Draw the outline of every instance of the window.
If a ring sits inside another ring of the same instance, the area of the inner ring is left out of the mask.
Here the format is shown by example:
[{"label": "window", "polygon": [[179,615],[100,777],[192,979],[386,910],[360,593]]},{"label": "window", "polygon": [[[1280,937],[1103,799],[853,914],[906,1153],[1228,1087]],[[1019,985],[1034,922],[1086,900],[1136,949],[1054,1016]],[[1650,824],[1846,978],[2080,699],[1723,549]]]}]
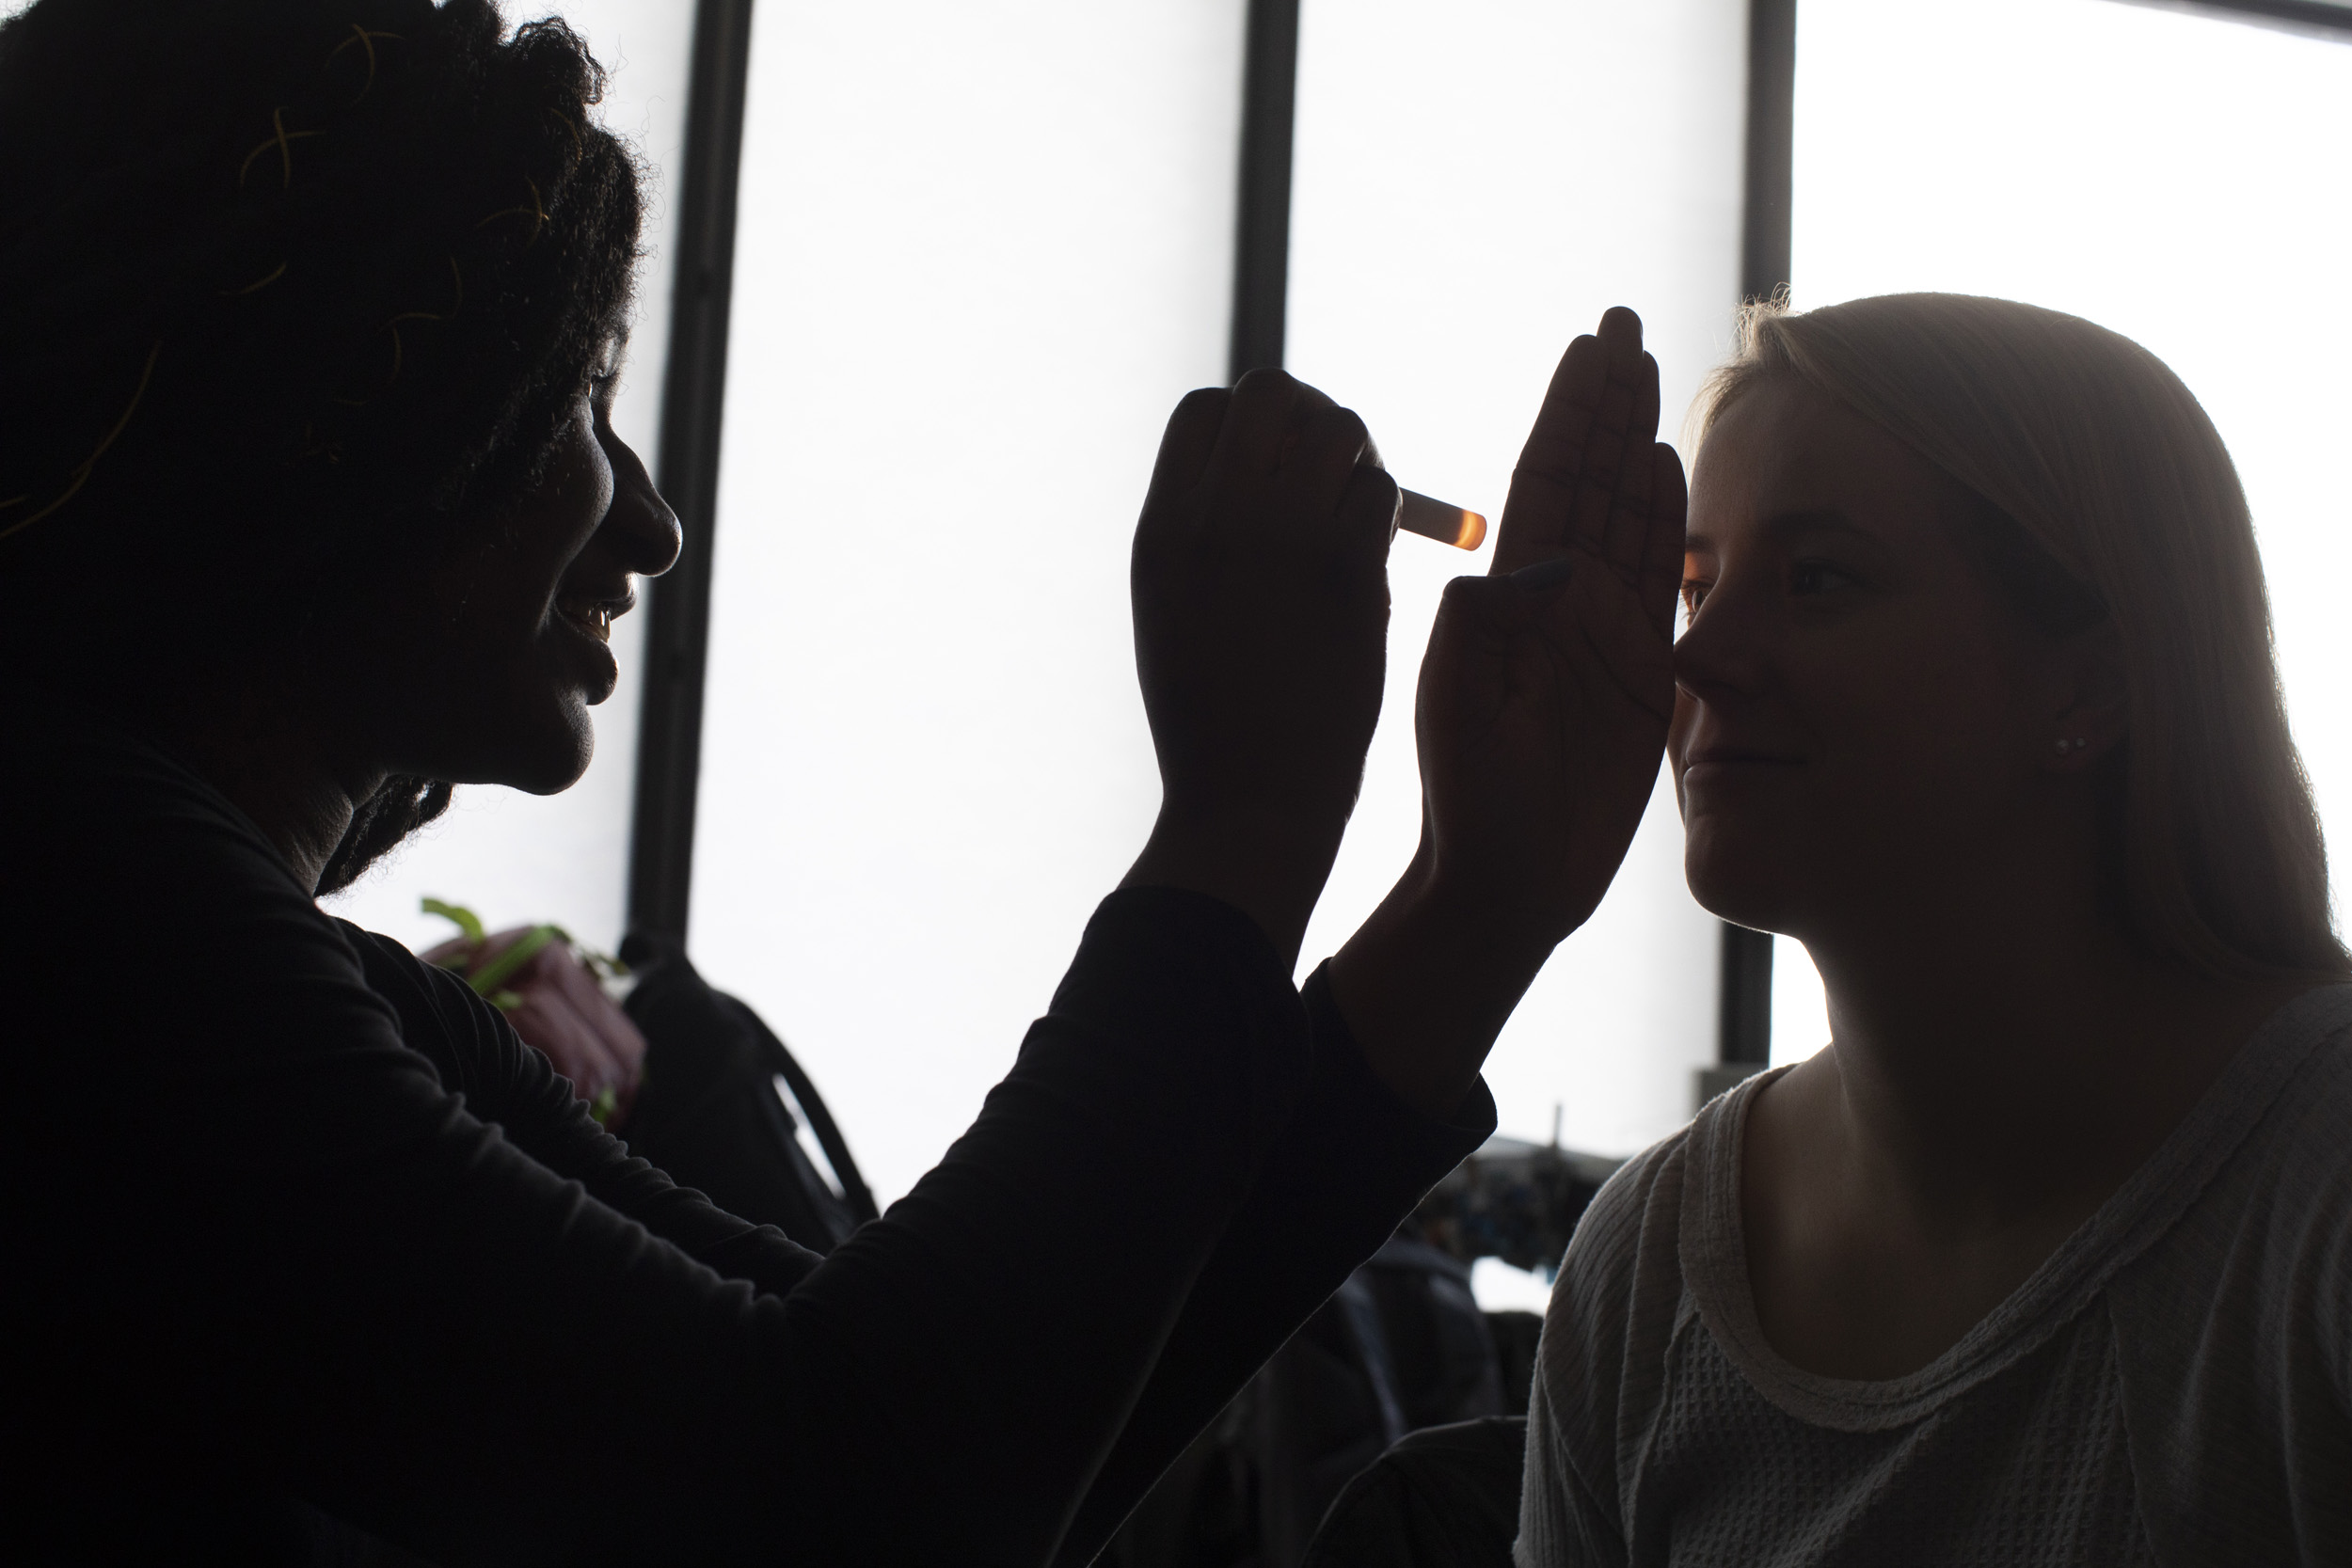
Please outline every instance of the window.
[{"label": "window", "polygon": [[1090,911],[1140,848],[1157,803],[1157,779],[1133,670],[1126,588],[1128,543],[1164,420],[1184,391],[1225,381],[1245,19],[1240,0],[860,7],[761,0],[752,36],[691,915],[696,963],[761,1011],[810,1069],[882,1202],[902,1194],[964,1129],[1050,997]]},{"label": "window", "polygon": [[[762,4],[754,32],[692,913],[697,962],[762,1009],[809,1063],[884,1199],[905,1190],[967,1124],[1056,983],[1089,910],[1142,843],[1157,792],[1133,673],[1124,581],[1129,534],[1162,421],[1184,389],[1226,380],[1245,8],[1169,2],[1111,8],[1041,2],[985,13],[941,4],[882,18],[810,5]],[[1725,345],[1737,285],[1746,7],[1738,0],[1679,0],[1636,8],[1494,0],[1457,8],[1309,4],[1301,19],[1288,363],[1363,412],[1406,482],[1494,514],[1547,375],[1567,340],[1621,299],[1645,309],[1677,409]],[[1633,1149],[1688,1117],[1691,1069],[1714,1053],[1715,927],[1687,898],[1671,810],[1654,813],[1608,906],[1549,970],[1495,1057],[1506,1128],[1604,1148]],[[1408,537],[1395,550],[1391,695],[1356,822],[1305,955],[1318,962],[1377,900],[1408,856],[1419,809],[1409,732],[1412,675],[1442,581],[1485,563]]]},{"label": "window", "polygon": [[[1642,5],[1483,0],[1435,8],[1404,0],[1308,0],[1302,13],[1290,286],[1289,368],[1360,411],[1402,483],[1500,518],[1512,467],[1558,356],[1612,304],[1639,309],[1662,373],[1663,434],[1669,440],[1701,377],[1726,353],[1739,288],[1746,68],[1745,0],[1648,0]],[[1649,814],[1602,909],[1556,955],[1507,1027],[1486,1069],[1505,1132],[1545,1142],[1558,1127],[1569,1147],[1632,1152],[1689,1119],[1692,1071],[1716,1056],[1718,927],[1688,895],[1672,788],[1662,772]],[[1404,535],[1392,548],[1389,688],[1358,811],[1306,944],[1310,962],[1335,948],[1385,894],[1412,853],[1421,819],[1410,717],[1419,659],[1445,581],[1488,562]]]}]

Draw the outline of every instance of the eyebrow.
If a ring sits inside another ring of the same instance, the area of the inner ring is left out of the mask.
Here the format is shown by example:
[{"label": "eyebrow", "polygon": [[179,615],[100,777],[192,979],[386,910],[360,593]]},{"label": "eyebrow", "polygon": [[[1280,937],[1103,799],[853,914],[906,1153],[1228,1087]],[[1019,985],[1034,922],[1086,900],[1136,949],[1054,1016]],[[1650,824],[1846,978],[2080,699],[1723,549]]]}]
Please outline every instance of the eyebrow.
[{"label": "eyebrow", "polygon": [[[1765,517],[1758,530],[1767,535],[1781,536],[1801,532],[1836,532],[1875,543],[1879,537],[1857,524],[1847,515],[1836,508],[1796,509]],[[1716,543],[1707,534],[1692,531],[1686,535],[1686,552],[1713,552]]]}]

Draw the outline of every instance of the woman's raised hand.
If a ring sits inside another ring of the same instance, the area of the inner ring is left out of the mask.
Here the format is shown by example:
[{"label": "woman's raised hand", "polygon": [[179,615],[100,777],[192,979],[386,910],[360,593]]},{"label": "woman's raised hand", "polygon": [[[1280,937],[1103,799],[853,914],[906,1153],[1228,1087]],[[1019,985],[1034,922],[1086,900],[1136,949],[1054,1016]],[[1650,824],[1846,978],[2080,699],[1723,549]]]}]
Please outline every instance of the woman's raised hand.
[{"label": "woman's raised hand", "polygon": [[1683,548],[1685,497],[1681,466],[1671,449],[1656,442],[1659,377],[1631,310],[1604,315],[1598,336],[1577,339],[1559,366],[1514,476],[1490,576],[1449,585],[1421,673],[1415,726],[1423,784],[1423,836],[1411,869],[1334,963],[1335,995],[1376,1069],[1394,1090],[1434,1111],[1458,1104],[1503,1021],[1555,944],[1590,916],[1620,863],[1654,787],[1674,702],[1671,648]]},{"label": "woman's raised hand", "polygon": [[1684,545],[1684,477],[1673,449],[1655,441],[1660,402],[1657,364],[1642,348],[1640,321],[1620,308],[1603,317],[1599,336],[1579,338],[1563,358],[1515,472],[1489,578],[1450,584],[1422,667],[1416,720],[1434,877],[1486,913],[1496,931],[1549,949],[1589,917],[1613,877],[1654,788],[1673,705],[1672,641]]},{"label": "woman's raised hand", "polygon": [[1125,883],[1183,886],[1223,898],[1255,918],[1287,958],[1294,958],[1352,809],[1381,702],[1388,604],[1385,563],[1399,498],[1359,418],[1280,372],[1258,371],[1230,390],[1200,390],[1183,400],[1168,423],[1135,540],[1132,580],[1138,672],[1163,783],[1163,805],[1151,840]]}]

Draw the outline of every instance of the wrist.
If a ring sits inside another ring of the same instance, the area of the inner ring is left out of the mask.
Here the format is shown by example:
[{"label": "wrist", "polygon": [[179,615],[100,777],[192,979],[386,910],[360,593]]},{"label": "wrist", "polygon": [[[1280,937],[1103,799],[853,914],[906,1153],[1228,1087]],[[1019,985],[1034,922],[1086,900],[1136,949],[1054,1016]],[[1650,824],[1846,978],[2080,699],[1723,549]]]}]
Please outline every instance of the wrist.
[{"label": "wrist", "polygon": [[1497,897],[1493,887],[1470,879],[1447,875],[1425,840],[1414,860],[1359,934],[1374,936],[1383,943],[1428,955],[1428,968],[1452,977],[1461,989],[1511,987],[1522,991],[1562,940],[1549,922],[1532,916],[1518,901]]},{"label": "wrist", "polygon": [[1288,964],[1295,964],[1307,922],[1327,880],[1346,818],[1262,803],[1200,811],[1171,802],[1164,806],[1143,851],[1122,880],[1120,886],[1172,886],[1219,898],[1254,919]]},{"label": "wrist", "polygon": [[1428,874],[1422,858],[1416,864],[1333,958],[1330,975],[1334,1004],[1348,1023],[1375,1075],[1402,1101],[1432,1116],[1449,1116],[1469,1093],[1500,1032],[1556,944],[1525,935],[1525,924],[1498,919],[1491,906]]}]

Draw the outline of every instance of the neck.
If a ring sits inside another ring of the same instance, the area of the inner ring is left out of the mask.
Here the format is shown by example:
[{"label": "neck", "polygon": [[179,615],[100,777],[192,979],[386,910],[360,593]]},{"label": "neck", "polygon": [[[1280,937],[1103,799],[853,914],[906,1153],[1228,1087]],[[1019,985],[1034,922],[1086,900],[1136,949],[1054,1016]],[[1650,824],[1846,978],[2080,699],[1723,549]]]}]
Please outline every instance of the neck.
[{"label": "neck", "polygon": [[330,856],[350,828],[356,809],[382,782],[382,770],[351,767],[337,755],[330,731],[308,705],[282,693],[264,693],[244,685],[201,693],[151,718],[153,730],[179,758],[251,817],[305,887],[315,889]]},{"label": "neck", "polygon": [[2086,863],[2063,876],[2035,876],[2030,886],[1979,887],[1980,897],[1900,898],[1901,912],[1807,941],[1827,989],[1833,1032],[1834,1110],[1856,1178],[1888,1184],[1922,1212],[2000,1222],[2030,1210],[2096,1203],[2153,1152],[2269,1012],[2302,988],[2293,983],[2227,983],[2145,956],[2100,908],[2095,869]]}]

